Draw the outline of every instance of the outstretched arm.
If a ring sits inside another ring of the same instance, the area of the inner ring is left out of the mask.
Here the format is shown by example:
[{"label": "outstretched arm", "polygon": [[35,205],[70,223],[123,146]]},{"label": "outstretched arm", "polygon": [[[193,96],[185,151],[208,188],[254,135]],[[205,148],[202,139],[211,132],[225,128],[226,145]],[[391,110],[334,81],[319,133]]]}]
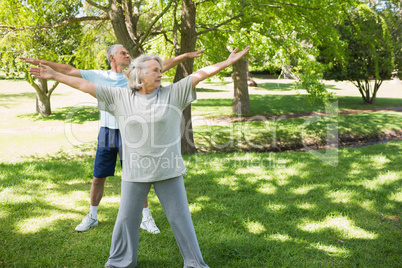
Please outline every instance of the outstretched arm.
[{"label": "outstretched arm", "polygon": [[67,75],[72,76],[78,77],[82,77],[79,69],[76,69],[75,67],[65,64],[58,63],[54,62],[36,59],[32,59],[24,57],[20,57],[20,58],[28,63],[35,65],[37,65],[42,64],[50,67],[57,72]]},{"label": "outstretched arm", "polygon": [[82,78],[74,77],[63,74],[55,71],[50,67],[40,63],[40,67],[30,67],[30,73],[37,78],[48,79],[53,79],[60,82],[77,89],[81,91],[89,94],[96,98],[95,88],[95,84],[89,81]]},{"label": "outstretched arm", "polygon": [[192,74],[192,79],[193,89],[195,88],[197,84],[205,79],[214,75],[220,71],[228,67],[233,64],[246,54],[249,50],[249,49],[248,45],[244,50],[238,53],[236,53],[238,49],[237,47],[229,56],[225,61],[212,65],[203,68],[197,71]]},{"label": "outstretched arm", "polygon": [[176,57],[163,61],[163,68],[162,72],[164,72],[176,66],[182,62],[186,59],[200,57],[201,55],[205,50],[206,49],[203,49],[195,52],[191,52],[185,53]]}]

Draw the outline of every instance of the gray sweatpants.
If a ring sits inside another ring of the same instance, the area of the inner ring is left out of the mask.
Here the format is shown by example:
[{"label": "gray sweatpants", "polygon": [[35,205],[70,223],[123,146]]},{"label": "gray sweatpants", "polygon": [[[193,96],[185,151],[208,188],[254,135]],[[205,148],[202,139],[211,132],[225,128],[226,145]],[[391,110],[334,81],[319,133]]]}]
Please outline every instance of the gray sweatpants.
[{"label": "gray sweatpants", "polygon": [[[109,258],[105,266],[118,267],[136,267],[139,241],[139,231],[143,206],[151,186],[151,183],[130,182],[122,181],[121,188],[121,197],[120,206],[113,232]],[[182,175],[175,178],[153,183],[155,191],[171,226],[183,258],[185,267],[208,267],[203,260],[196,236],[189,209]]]}]

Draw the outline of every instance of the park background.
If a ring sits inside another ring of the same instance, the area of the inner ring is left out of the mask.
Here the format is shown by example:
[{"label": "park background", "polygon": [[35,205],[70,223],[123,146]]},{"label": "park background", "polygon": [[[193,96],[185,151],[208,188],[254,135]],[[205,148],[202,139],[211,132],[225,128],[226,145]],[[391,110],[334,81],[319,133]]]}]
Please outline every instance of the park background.
[{"label": "park background", "polygon": [[[166,74],[163,84],[171,83],[195,68],[226,58],[234,46],[252,46],[247,62],[232,69],[198,86],[198,99],[191,107],[189,120],[193,120],[194,146],[184,156],[188,172],[185,179],[190,208],[203,255],[210,267],[398,267],[401,262],[401,163],[401,83],[399,79],[400,39],[394,38],[400,31],[400,1],[224,1],[143,1],[123,1],[122,9],[140,10],[137,37],[144,37],[144,44],[130,34],[131,40],[120,40],[113,27],[116,23],[107,11],[108,3],[101,1],[3,1],[1,13],[0,128],[0,267],[102,267],[108,256],[113,225],[118,211],[121,169],[107,182],[99,213],[100,225],[84,233],[75,232],[74,228],[87,212],[99,116],[95,99],[61,84],[49,93],[55,81],[35,81],[25,73],[28,67],[17,57],[26,56],[64,62],[80,68],[109,68],[105,59],[105,48],[116,42],[133,44],[131,54],[143,52],[161,54],[164,58],[203,48],[207,49],[203,56]],[[141,232],[138,267],[182,267],[182,260],[169,225],[153,190],[150,196],[151,211],[161,231],[159,236]],[[193,32],[201,33],[190,48],[167,40],[184,41],[183,10],[192,3],[197,7]],[[357,13],[364,17],[378,16],[376,22],[386,28],[387,38],[368,38],[387,41],[372,43],[361,37],[366,33],[377,34],[376,26],[351,19]],[[358,80],[382,83],[373,102],[363,96],[352,82]],[[352,44],[359,48],[368,46],[367,52],[358,55],[364,60],[353,66]],[[34,100],[43,93],[48,96],[50,110],[42,109]],[[346,21],[357,31],[356,37],[341,33]],[[248,106],[234,106],[237,99],[244,105],[244,94],[248,99]],[[250,77],[257,86],[250,87]],[[151,29],[148,37],[143,29]],[[365,31],[363,25],[373,27]]]}]

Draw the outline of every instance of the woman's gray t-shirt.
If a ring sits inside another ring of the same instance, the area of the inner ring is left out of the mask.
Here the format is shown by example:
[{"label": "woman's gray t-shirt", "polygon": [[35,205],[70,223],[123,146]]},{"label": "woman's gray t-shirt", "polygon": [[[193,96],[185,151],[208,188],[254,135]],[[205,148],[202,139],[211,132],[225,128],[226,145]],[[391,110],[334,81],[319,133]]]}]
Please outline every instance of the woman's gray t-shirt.
[{"label": "woman's gray t-shirt", "polygon": [[195,90],[192,90],[192,78],[189,76],[178,82],[165,87],[158,88],[151,94],[143,95],[124,88],[117,88],[96,84],[95,89],[99,109],[111,113],[116,119],[120,128],[123,144],[123,151],[122,155],[123,165],[122,179],[126,181],[141,182],[153,182],[176,177],[186,173],[186,169],[181,154],[181,124],[182,112],[186,106],[196,99],[196,95]]}]

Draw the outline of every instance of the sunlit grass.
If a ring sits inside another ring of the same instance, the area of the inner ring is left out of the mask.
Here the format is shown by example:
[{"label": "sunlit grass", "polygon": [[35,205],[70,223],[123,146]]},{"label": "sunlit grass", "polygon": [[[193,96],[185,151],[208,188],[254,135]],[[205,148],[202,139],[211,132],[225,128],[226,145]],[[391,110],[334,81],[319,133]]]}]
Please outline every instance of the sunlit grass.
[{"label": "sunlit grass", "polygon": [[[397,267],[402,260],[400,256],[400,206],[402,199],[401,171],[402,159],[400,155],[402,142],[392,142],[354,149],[338,149],[339,164],[335,167],[329,166],[309,152],[204,154],[185,156],[186,165],[189,172],[184,176],[190,209],[202,252],[207,263],[212,267],[352,267],[356,266],[373,267]],[[13,164],[0,164],[0,262],[7,267],[102,267],[107,259],[114,222],[118,211],[120,190],[120,177],[108,178],[104,197],[99,208],[100,225],[84,233],[78,233],[73,230],[88,210],[93,157],[67,159],[49,158]],[[181,265],[182,260],[172,232],[153,189],[149,196],[151,211],[161,231],[159,235],[151,235],[140,231],[139,267],[176,267]]]},{"label": "sunlit grass", "polygon": [[338,236],[333,238],[338,240],[345,239],[368,239],[372,240],[377,238],[379,236],[372,232],[365,231],[364,229],[357,227],[355,222],[341,215],[336,216],[328,216],[323,220],[318,222],[314,221],[308,221],[297,226],[298,229],[309,232],[323,232],[321,231],[330,232]]}]

